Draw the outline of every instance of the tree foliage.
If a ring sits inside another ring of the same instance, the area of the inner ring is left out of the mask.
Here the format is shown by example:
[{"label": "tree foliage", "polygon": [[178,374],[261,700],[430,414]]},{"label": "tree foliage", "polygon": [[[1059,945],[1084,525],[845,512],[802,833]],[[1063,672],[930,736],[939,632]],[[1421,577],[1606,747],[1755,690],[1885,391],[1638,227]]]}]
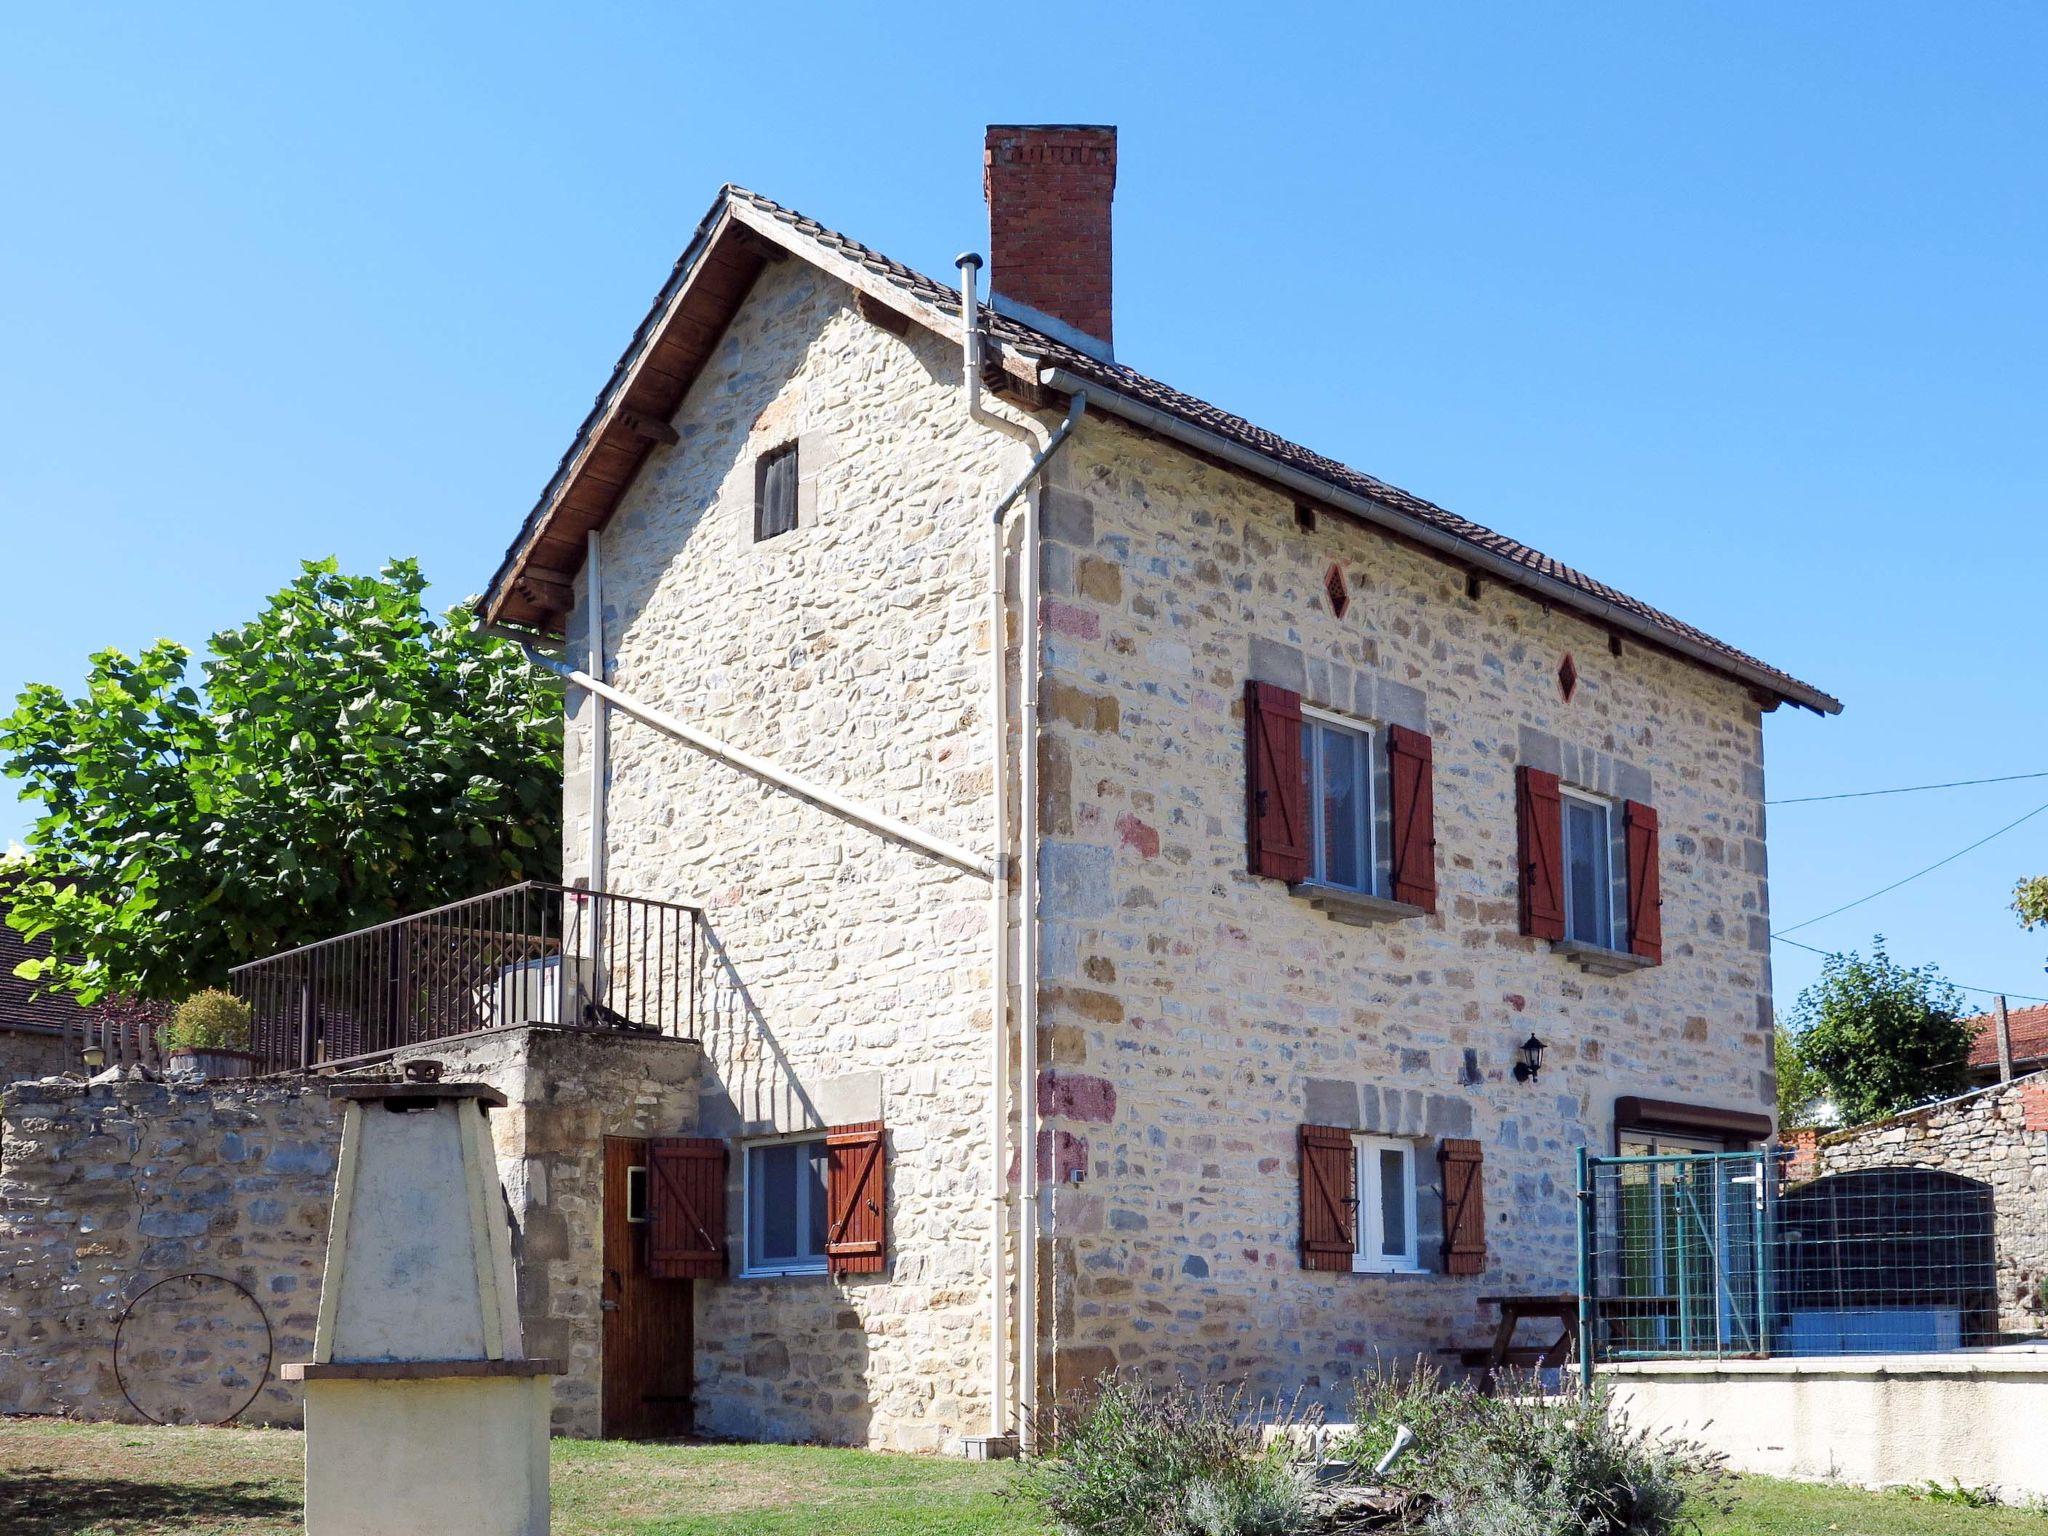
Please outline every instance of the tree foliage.
[{"label": "tree foliage", "polygon": [[2021,880],[2014,889],[2013,909],[2019,916],[2022,927],[2028,931],[2048,926],[2048,874]]},{"label": "tree foliage", "polygon": [[84,692],[74,699],[46,683],[27,687],[0,726],[0,764],[42,809],[26,839],[28,867],[15,886],[8,922],[27,936],[48,935],[54,955],[27,965],[33,978],[89,1002],[114,993],[168,999],[223,980],[232,964],[522,879],[558,877],[562,725],[558,684],[526,665],[513,644],[484,635],[467,607],[432,617],[417,561],[395,560],[374,576],[345,575],[329,560],[310,563],[250,621],[215,635],[194,687],[188,650],[164,639],[132,658],[112,649],[94,653]]},{"label": "tree foliage", "polygon": [[1932,966],[1906,967],[1891,960],[1879,935],[1868,959],[1854,952],[1828,956],[1819,979],[1802,993],[1795,1010],[1797,1056],[1823,1086],[1845,1124],[1860,1124],[1960,1090],[1974,1031],[1962,1021],[1962,994]]},{"label": "tree foliage", "polygon": [[1829,1092],[1828,1086],[1806,1061],[1801,1051],[1800,1036],[1791,1028],[1779,1028],[1774,1041],[1778,1126],[1782,1129],[1811,1126],[1820,1123],[1826,1109]]}]

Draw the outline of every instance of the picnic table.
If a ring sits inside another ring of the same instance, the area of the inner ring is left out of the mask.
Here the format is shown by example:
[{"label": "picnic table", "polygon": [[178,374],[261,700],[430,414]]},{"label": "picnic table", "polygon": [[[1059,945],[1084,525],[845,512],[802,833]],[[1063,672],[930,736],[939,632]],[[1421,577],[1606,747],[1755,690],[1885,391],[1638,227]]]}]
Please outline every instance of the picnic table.
[{"label": "picnic table", "polygon": [[[1480,1296],[1480,1305],[1496,1309],[1500,1317],[1490,1344],[1453,1350],[1462,1366],[1481,1371],[1483,1384],[1490,1388],[1497,1373],[1504,1369],[1534,1370],[1561,1367],[1572,1358],[1578,1335],[1579,1297],[1573,1293]],[[1561,1326],[1557,1337],[1547,1344],[1517,1344],[1516,1333],[1524,1321],[1555,1321]]]}]

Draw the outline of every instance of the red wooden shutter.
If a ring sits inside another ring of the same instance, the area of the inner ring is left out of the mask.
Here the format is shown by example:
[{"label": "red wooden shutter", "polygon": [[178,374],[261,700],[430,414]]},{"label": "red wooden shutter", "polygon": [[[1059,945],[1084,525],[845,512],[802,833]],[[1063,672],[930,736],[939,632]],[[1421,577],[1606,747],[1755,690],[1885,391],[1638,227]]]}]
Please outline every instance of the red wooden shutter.
[{"label": "red wooden shutter", "polygon": [[1255,875],[1295,883],[1308,878],[1309,855],[1303,758],[1301,747],[1302,719],[1300,694],[1268,684],[1252,681],[1246,683],[1248,841],[1250,870]]},{"label": "red wooden shutter", "polygon": [[1431,737],[1394,724],[1387,731],[1390,790],[1390,842],[1393,900],[1436,911],[1436,850],[1433,829],[1433,755]]},{"label": "red wooden shutter", "polygon": [[833,1275],[879,1273],[886,1267],[887,1199],[885,1133],[882,1121],[831,1127],[827,1137],[828,1168],[826,1257]]},{"label": "red wooden shutter", "polygon": [[1443,1183],[1443,1272],[1453,1275],[1476,1275],[1484,1272],[1486,1257],[1485,1219],[1482,1187],[1483,1149],[1477,1140],[1445,1139],[1440,1143],[1438,1153]]},{"label": "red wooden shutter", "polygon": [[1517,800],[1521,927],[1525,935],[1560,940],[1566,935],[1563,895],[1562,806],[1558,775],[1526,765],[1517,768]]},{"label": "red wooden shutter", "polygon": [[697,1138],[656,1138],[651,1141],[649,1158],[647,1262],[651,1276],[666,1279],[723,1277],[727,1271],[725,1234],[727,1149],[723,1141]]},{"label": "red wooden shutter", "polygon": [[1356,1249],[1356,1159],[1351,1131],[1340,1128],[1302,1124],[1299,1130],[1300,1194],[1301,1212],[1300,1244],[1302,1268],[1311,1270],[1350,1271]]},{"label": "red wooden shutter", "polygon": [[1627,866],[1628,943],[1631,953],[1661,964],[1661,895],[1657,813],[1652,806],[1631,800],[1624,802]]}]

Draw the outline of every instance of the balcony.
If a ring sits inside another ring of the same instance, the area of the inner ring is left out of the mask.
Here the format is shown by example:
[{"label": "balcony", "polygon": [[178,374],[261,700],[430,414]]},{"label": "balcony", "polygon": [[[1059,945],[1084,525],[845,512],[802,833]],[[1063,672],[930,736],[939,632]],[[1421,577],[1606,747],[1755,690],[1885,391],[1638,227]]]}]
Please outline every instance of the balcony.
[{"label": "balcony", "polygon": [[432,1040],[520,1024],[570,1025],[696,1038],[701,912],[690,906],[530,881],[235,967],[229,985],[252,1007],[257,1072],[273,1073],[365,1064]]}]

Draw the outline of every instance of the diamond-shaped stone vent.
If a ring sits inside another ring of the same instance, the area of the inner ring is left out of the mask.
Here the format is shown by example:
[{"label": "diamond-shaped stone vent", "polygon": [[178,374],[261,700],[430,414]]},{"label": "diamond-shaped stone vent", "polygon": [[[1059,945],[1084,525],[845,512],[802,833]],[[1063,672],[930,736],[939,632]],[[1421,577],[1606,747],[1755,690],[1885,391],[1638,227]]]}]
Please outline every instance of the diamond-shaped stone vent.
[{"label": "diamond-shaped stone vent", "polygon": [[1559,665],[1557,676],[1563,699],[1568,702],[1572,699],[1578,679],[1577,669],[1572,656],[1568,652]]},{"label": "diamond-shaped stone vent", "polygon": [[1348,589],[1342,572],[1338,564],[1332,563],[1326,573],[1324,584],[1333,614],[1341,619],[1349,606]]}]

